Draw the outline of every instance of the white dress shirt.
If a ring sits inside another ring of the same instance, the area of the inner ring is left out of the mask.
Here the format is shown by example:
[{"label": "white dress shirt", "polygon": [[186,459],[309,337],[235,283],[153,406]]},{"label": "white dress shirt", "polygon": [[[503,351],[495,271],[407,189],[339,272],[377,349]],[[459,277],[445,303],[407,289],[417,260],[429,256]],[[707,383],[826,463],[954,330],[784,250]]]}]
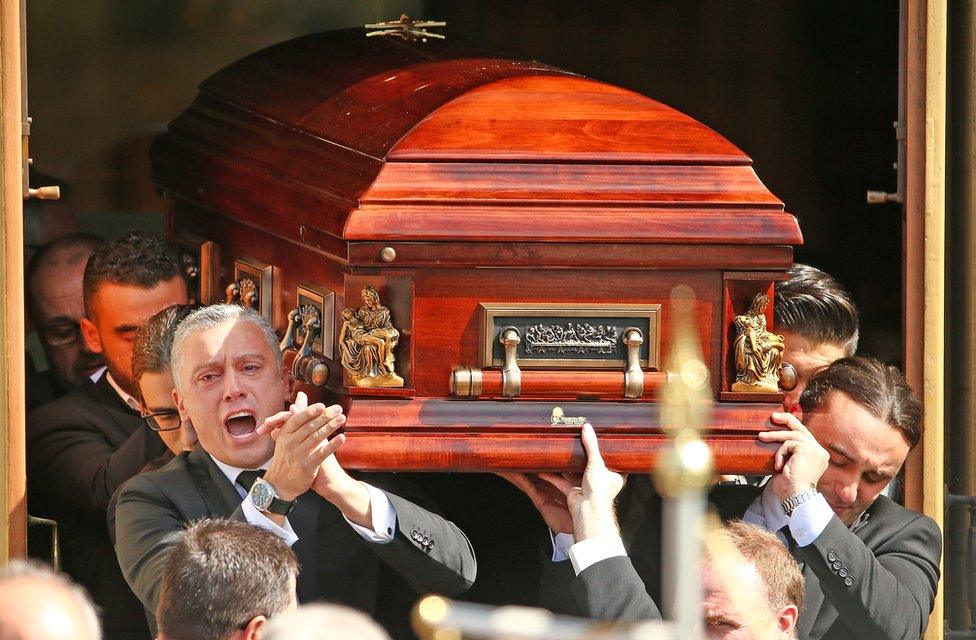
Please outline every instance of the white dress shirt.
[{"label": "white dress shirt", "polygon": [[[365,528],[346,519],[347,523],[365,540],[378,543],[387,543],[393,540],[396,529],[396,511],[388,497],[384,492],[364,482],[369,493],[373,530]],[[279,526],[254,506],[243,487],[237,483],[237,478],[244,469],[231,466],[211,457],[214,462],[238,492],[242,499],[241,508],[247,522],[265,529],[275,534],[290,546],[299,540],[286,516],[284,527]],[[270,464],[270,460],[259,466],[266,471]]]},{"label": "white dress shirt", "polygon": [[822,494],[818,493],[812,498],[795,508],[791,516],[787,516],[782,507],[782,503],[772,490],[771,484],[767,483],[761,495],[751,504],[742,518],[745,522],[754,524],[774,533],[788,546],[787,538],[781,531],[787,524],[797,546],[804,547],[812,543],[822,534],[834,515],[833,511]]},{"label": "white dress shirt", "polygon": [[[787,516],[768,482],[762,493],[749,507],[743,517],[744,521],[776,533],[784,545],[789,545],[781,529],[787,525],[798,547],[804,547],[816,540],[823,532],[835,514],[821,493],[795,508],[791,517]],[[569,558],[577,575],[590,566],[608,558],[627,555],[619,533],[609,531],[577,543],[572,535],[567,533],[554,534],[550,531],[553,544],[553,561],[558,562]]]},{"label": "white dress shirt", "polygon": [[122,389],[116,382],[108,371],[106,366],[102,366],[90,375],[90,379],[93,383],[97,383],[104,373],[108,382],[113,389],[126,404],[128,406],[136,411],[141,413],[141,405],[137,399]]}]

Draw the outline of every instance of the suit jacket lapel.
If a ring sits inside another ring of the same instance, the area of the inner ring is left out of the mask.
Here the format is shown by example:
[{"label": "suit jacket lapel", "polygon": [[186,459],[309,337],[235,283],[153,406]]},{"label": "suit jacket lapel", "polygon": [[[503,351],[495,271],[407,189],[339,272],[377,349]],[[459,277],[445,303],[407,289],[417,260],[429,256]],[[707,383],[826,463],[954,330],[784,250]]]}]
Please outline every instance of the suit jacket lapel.
[{"label": "suit jacket lapel", "polygon": [[[309,491],[299,497],[295,508],[287,518],[299,539],[293,547],[301,567],[297,583],[300,600],[307,601],[313,598],[317,590],[317,554],[320,498],[313,492]],[[230,517],[243,501],[240,494],[206,452],[198,447],[188,454],[187,467],[206,505],[210,515],[214,517]]]},{"label": "suit jacket lapel", "polygon": [[240,494],[216,465],[208,453],[198,447],[188,454],[187,463],[188,469],[206,504],[211,516],[218,517],[229,517],[241,504]]}]

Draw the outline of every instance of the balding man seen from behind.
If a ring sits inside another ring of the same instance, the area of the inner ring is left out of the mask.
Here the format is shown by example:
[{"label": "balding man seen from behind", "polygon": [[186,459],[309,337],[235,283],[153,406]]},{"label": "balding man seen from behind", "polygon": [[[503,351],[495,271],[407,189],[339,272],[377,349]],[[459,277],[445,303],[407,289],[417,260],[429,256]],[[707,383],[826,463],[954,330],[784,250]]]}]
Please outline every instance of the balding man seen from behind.
[{"label": "balding man seen from behind", "polygon": [[15,560],[0,570],[0,640],[101,640],[101,633],[97,614],[85,591],[62,574],[55,573],[44,565],[38,563]]}]

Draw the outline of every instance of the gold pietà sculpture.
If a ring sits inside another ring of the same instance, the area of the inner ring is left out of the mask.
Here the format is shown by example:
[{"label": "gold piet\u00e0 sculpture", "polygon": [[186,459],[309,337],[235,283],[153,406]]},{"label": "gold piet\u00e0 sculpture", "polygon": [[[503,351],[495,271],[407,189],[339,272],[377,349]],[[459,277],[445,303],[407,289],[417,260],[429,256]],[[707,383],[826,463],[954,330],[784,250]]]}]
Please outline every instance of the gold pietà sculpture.
[{"label": "gold piet\u00e0 sculpture", "polygon": [[375,288],[368,286],[362,290],[363,305],[357,310],[351,307],[345,308],[342,312],[343,323],[339,333],[338,342],[342,366],[348,371],[353,386],[373,388],[403,387],[404,381],[395,371],[393,350],[398,343],[400,333],[392,324],[390,310],[381,304],[379,296]]},{"label": "gold piet\u00e0 sculpture", "polygon": [[737,332],[733,347],[736,370],[736,381],[732,386],[732,392],[760,392],[773,393],[778,392],[779,371],[785,344],[783,337],[767,330],[765,314],[769,301],[767,296],[761,293],[754,298],[750,310],[735,317],[733,323]]}]

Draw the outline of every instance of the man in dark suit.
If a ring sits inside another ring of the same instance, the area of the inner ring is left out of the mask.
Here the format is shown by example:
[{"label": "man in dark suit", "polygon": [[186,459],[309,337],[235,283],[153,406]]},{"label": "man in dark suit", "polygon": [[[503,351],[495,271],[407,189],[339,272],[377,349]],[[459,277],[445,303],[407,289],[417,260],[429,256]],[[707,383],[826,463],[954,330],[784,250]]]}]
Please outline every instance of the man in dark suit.
[{"label": "man in dark suit", "polygon": [[[781,443],[775,461],[777,472],[764,487],[717,487],[711,496],[723,517],[738,517],[776,533],[801,565],[806,583],[806,603],[798,625],[800,639],[920,638],[925,631],[938,586],[942,535],[933,520],[899,506],[880,493],[921,439],[921,406],[896,369],[866,357],[841,358],[812,377],[800,400],[801,416],[775,412],[771,419],[787,429],[760,434],[762,441]],[[524,485],[553,530],[575,534],[569,553],[575,572],[568,571],[578,608],[598,619],[653,615],[627,604],[627,597],[643,594],[637,604],[647,607],[648,591],[658,593],[655,574],[639,571],[643,566],[660,566],[660,511],[655,500],[621,502],[622,537],[629,541],[630,563],[621,536],[602,525],[603,535],[581,538],[579,520],[607,521],[606,504],[618,491],[602,476],[612,472],[588,468],[581,481],[545,475],[559,493],[546,492],[538,482]],[[551,572],[550,601],[559,602],[560,591],[565,591],[566,567]],[[570,496],[604,494],[587,502],[600,506],[595,517],[588,510],[573,511]],[[646,587],[638,593],[632,580],[639,579]],[[571,515],[568,531],[564,518]],[[628,513],[636,507],[641,514]]]},{"label": "man in dark suit", "polygon": [[108,366],[74,391],[30,413],[27,426],[27,449],[29,512],[59,521],[63,569],[90,592],[101,609],[107,637],[145,639],[148,634],[142,607],[125,584],[117,565],[105,522],[107,504],[117,488],[165,450],[164,444],[140,417],[131,375],[131,338],[137,326],[166,305],[188,301],[175,247],[146,234],[134,233],[99,247],[88,262],[84,277],[85,318],[81,320],[82,334],[90,350],[103,355]]},{"label": "man in dark suit", "polygon": [[476,565],[469,541],[456,526],[400,495],[376,488],[386,480],[371,475],[368,484],[347,474],[333,455],[347,437],[337,431],[346,421],[339,406],[308,405],[303,393],[286,411],[289,385],[275,334],[260,314],[236,306],[217,305],[197,310],[179,325],[172,348],[172,367],[180,418],[193,424],[200,443],[195,450],[180,455],[162,469],[136,476],[120,490],[116,513],[117,555],[125,577],[148,610],[155,610],[163,563],[186,523],[205,517],[228,517],[265,527],[293,546],[302,568],[298,583],[299,600],[325,599],[343,603],[367,612],[386,614],[381,621],[403,634],[407,607],[417,594],[431,591],[453,596],[462,592],[474,581]]}]

